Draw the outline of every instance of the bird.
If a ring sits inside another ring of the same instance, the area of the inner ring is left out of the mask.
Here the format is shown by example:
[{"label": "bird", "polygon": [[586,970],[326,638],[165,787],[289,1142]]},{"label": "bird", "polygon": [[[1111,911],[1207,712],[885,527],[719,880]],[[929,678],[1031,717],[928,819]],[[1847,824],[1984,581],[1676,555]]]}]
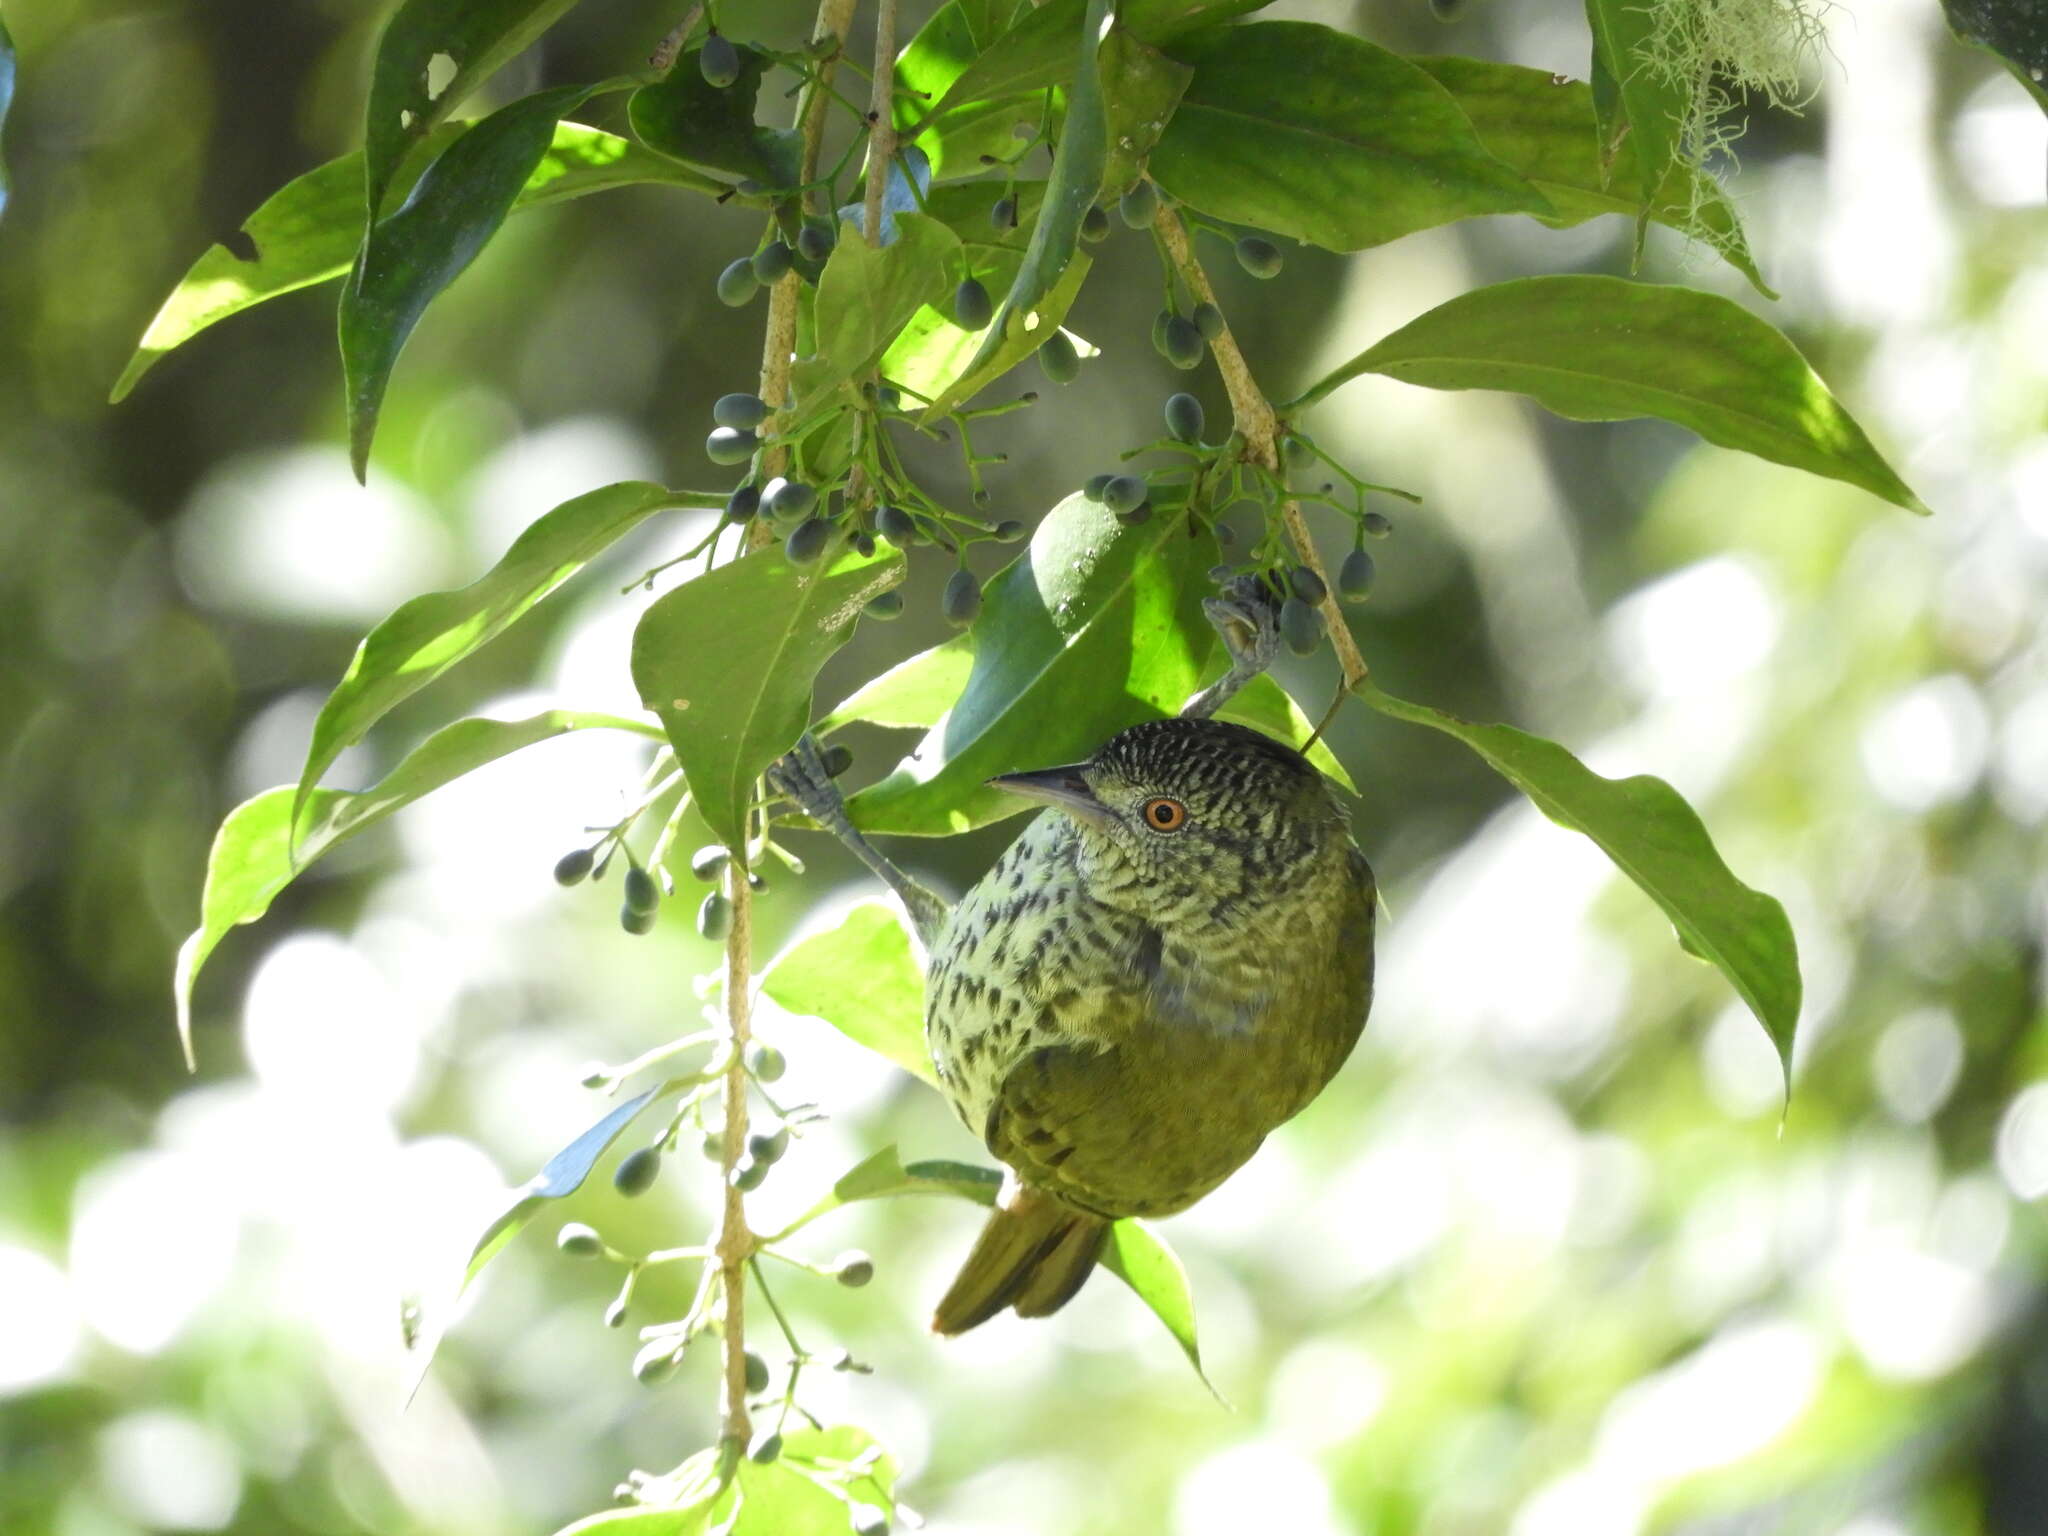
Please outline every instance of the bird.
[{"label": "bird", "polygon": [[1229,672],[1170,717],[1141,722],[1112,735],[1085,763],[1002,774],[988,784],[1045,807],[978,882],[951,906],[895,866],[854,828],[810,735],[770,770],[771,781],[896,891],[927,950],[925,1039],[948,1102],[1007,1170],[993,1211],[931,1319],[934,1333],[956,1336],[1011,1308],[1021,1317],[1046,1317],[1067,1303],[1090,1277],[1111,1222],[1181,1212],[1218,1186],[1320,1092],[1352,1052],[1372,1003],[1376,883],[1329,781],[1297,750],[1252,728],[1211,718],[1236,691],[1266,668],[1280,643],[1273,592],[1243,578],[1203,604],[1233,660]]}]

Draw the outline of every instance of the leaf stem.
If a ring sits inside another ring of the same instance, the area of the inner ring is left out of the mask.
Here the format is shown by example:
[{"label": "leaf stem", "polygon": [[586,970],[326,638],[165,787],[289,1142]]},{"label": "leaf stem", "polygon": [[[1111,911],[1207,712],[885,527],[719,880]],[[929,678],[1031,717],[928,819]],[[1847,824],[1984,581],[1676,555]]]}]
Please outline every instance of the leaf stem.
[{"label": "leaf stem", "polygon": [[[1278,442],[1282,428],[1271,404],[1251,374],[1227,321],[1210,344],[1231,402],[1236,429],[1245,436],[1247,458],[1277,474],[1280,468]],[[1322,578],[1325,592],[1320,607],[1340,663],[1345,689],[1354,692],[1369,683],[1369,671],[1335,596],[1337,586],[1316,550],[1298,500],[1288,496],[1280,502],[1283,522],[1298,559]],[[1162,205],[1153,225],[1185,281],[1195,302],[1216,305],[1216,296],[1176,210]]]}]

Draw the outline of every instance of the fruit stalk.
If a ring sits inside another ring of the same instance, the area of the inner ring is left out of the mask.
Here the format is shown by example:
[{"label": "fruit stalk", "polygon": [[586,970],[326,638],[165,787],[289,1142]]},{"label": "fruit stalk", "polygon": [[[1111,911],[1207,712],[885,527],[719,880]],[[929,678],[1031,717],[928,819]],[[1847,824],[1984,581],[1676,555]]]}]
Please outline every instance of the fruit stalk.
[{"label": "fruit stalk", "polygon": [[[1226,319],[1210,343],[1232,406],[1235,429],[1245,437],[1247,458],[1277,473],[1282,473],[1278,441],[1281,426],[1272,406],[1251,374]],[[1298,501],[1290,497],[1282,501],[1282,514],[1287,533],[1300,562],[1316,573],[1325,590],[1318,605],[1339,659],[1346,691],[1354,691],[1369,681],[1369,671],[1334,594],[1335,585],[1316,548]],[[1194,252],[1185,227],[1173,207],[1161,205],[1152,224],[1198,305],[1204,303],[1221,308],[1206,274]]]}]

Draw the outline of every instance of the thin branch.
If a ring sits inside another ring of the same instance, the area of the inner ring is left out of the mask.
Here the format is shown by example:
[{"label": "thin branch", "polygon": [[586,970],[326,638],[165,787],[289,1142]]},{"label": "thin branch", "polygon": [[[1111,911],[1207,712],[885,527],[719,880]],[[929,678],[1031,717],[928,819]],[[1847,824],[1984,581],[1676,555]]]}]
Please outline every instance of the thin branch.
[{"label": "thin branch", "polygon": [[[1235,427],[1246,439],[1246,457],[1278,474],[1280,423],[1268,399],[1253,378],[1226,320],[1223,330],[1210,342],[1232,406]],[[1369,681],[1369,671],[1336,599],[1336,584],[1316,550],[1298,500],[1286,496],[1281,504],[1284,527],[1299,559],[1323,579],[1325,594],[1320,606],[1342,669],[1345,689],[1353,691]],[[1154,226],[1197,303],[1217,304],[1214,291],[1194,251],[1186,230],[1174,208],[1161,206]]]},{"label": "thin branch", "polygon": [[649,58],[650,66],[666,75],[674,65],[704,10],[704,0],[695,0],[678,23],[664,36]]},{"label": "thin branch", "polygon": [[746,1150],[749,1078],[745,1058],[750,1032],[751,951],[751,891],[745,872],[737,860],[728,866],[726,878],[733,910],[726,945],[725,1010],[730,1053],[724,1080],[724,1136],[721,1151],[723,1201],[713,1244],[724,1299],[721,1414],[721,1441],[745,1445],[752,1435],[747,1397],[744,1322],[746,1270],[757,1240],[747,1224],[743,1193],[736,1181],[736,1171]]},{"label": "thin branch", "polygon": [[888,171],[897,147],[892,117],[897,0],[878,0],[869,122],[868,169],[864,203],[864,225],[868,246],[877,248],[881,242],[882,207]]}]

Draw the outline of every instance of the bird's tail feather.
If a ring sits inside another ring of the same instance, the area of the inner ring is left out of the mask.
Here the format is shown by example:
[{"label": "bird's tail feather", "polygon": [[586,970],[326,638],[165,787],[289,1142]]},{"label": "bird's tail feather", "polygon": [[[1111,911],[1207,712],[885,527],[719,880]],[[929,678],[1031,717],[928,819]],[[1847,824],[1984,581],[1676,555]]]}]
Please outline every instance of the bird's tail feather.
[{"label": "bird's tail feather", "polygon": [[1012,1305],[1022,1317],[1042,1317],[1056,1311],[1076,1294],[1093,1270],[1107,1222],[1026,1186],[1010,1190],[992,1213],[957,1277],[936,1309],[931,1326],[938,1335],[957,1335],[982,1323]]}]

